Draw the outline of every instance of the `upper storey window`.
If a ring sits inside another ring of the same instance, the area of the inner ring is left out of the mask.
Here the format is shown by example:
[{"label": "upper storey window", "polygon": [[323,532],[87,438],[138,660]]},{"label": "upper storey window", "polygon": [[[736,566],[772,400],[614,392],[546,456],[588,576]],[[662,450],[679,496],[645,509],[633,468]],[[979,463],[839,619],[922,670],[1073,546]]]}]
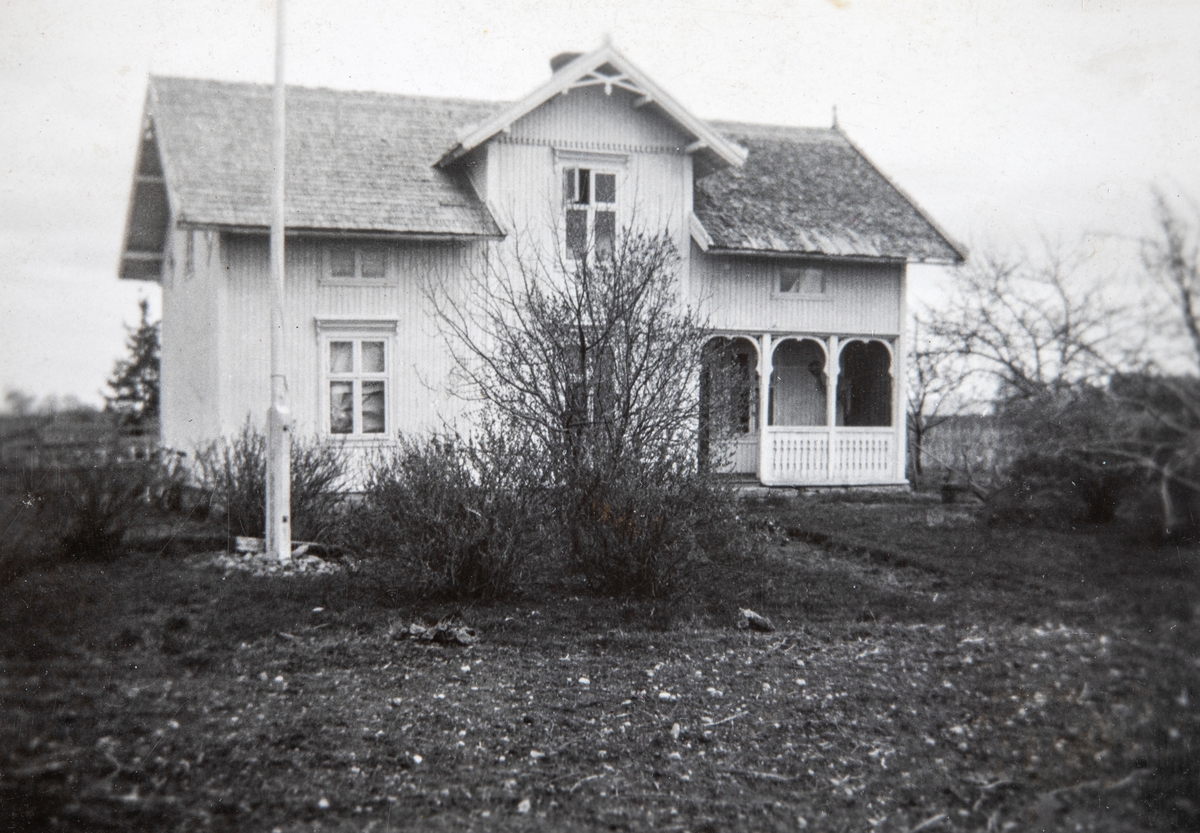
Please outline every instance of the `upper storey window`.
[{"label": "upper storey window", "polygon": [[344,243],[340,242],[329,245],[326,250],[326,279],[334,282],[355,283],[381,283],[386,279],[387,247],[378,243]]},{"label": "upper storey window", "polygon": [[786,267],[779,270],[778,293],[786,295],[823,295],[826,291],[826,276],[823,269],[811,267],[803,268],[796,268]]},{"label": "upper storey window", "polygon": [[564,186],[566,245],[568,255],[576,260],[584,260],[589,250],[603,256],[611,254],[615,245],[616,227],[617,178],[615,173],[580,167],[563,168]]}]

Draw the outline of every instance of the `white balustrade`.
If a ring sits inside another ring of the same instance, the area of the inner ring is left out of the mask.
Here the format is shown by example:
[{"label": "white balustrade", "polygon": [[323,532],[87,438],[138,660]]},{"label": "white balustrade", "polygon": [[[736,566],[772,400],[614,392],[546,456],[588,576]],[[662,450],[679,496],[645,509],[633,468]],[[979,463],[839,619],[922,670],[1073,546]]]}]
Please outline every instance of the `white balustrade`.
[{"label": "white balustrade", "polygon": [[765,479],[772,483],[795,484],[827,481],[828,477],[829,432],[825,429],[779,428],[767,428],[766,438],[769,445],[768,459],[770,470]]},{"label": "white balustrade", "polygon": [[840,483],[880,483],[895,480],[895,434],[893,428],[840,428],[836,431],[834,443],[833,481]]},{"label": "white balustrade", "polygon": [[826,484],[831,485],[871,483],[879,484],[895,482],[895,431],[891,428],[862,428],[786,427],[773,426],[766,429],[768,471],[760,473],[765,483],[780,485]]}]

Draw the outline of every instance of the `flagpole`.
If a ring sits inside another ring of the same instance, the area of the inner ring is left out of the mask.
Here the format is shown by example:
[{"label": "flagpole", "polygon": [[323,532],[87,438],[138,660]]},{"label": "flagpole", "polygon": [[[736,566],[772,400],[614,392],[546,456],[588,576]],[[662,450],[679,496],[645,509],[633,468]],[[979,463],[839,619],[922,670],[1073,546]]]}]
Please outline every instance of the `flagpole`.
[{"label": "flagpole", "polygon": [[285,199],[286,104],[284,74],[284,0],[276,0],[275,78],[273,92],[273,128],[272,161],[273,168],[272,217],[270,232],[271,312],[270,327],[270,379],[271,401],[268,417],[268,452],[266,486],[266,550],[268,555],[286,563],[291,560],[290,474],[291,419],[285,370],[283,337],[284,333],[285,264],[284,223]]}]

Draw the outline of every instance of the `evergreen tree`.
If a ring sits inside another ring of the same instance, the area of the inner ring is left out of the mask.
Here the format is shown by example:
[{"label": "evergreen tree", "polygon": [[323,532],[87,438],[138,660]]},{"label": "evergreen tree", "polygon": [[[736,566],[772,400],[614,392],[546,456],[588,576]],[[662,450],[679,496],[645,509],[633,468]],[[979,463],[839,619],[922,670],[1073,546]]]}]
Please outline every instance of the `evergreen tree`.
[{"label": "evergreen tree", "polygon": [[141,323],[135,328],[130,328],[126,344],[130,355],[118,360],[107,383],[112,393],[105,395],[107,411],[116,415],[121,425],[127,429],[140,430],[147,428],[158,419],[160,410],[160,322],[149,321],[149,300],[143,299],[139,302]]}]

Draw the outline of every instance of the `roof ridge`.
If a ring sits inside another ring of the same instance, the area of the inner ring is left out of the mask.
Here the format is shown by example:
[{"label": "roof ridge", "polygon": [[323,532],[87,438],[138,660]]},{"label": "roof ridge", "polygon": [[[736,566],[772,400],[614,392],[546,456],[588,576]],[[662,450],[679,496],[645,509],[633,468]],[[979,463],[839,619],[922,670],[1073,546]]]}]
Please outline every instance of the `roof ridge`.
[{"label": "roof ridge", "polygon": [[[379,98],[402,99],[413,101],[445,102],[496,107],[511,105],[511,101],[496,99],[484,99],[455,96],[435,96],[420,94],[375,90],[355,89],[343,89],[325,86],[312,86],[288,83],[286,88],[289,92],[296,91],[322,93],[341,96],[358,96]],[[195,85],[231,87],[252,90],[270,91],[272,84],[263,82],[242,81],[174,75],[149,74],[150,85],[158,81],[179,82]]]},{"label": "roof ridge", "polygon": [[791,125],[753,122],[735,121],[720,119],[708,119],[707,123],[717,129],[730,131],[734,130],[747,129],[752,131],[789,133],[798,132],[828,135],[839,133],[835,127],[810,125]]}]

